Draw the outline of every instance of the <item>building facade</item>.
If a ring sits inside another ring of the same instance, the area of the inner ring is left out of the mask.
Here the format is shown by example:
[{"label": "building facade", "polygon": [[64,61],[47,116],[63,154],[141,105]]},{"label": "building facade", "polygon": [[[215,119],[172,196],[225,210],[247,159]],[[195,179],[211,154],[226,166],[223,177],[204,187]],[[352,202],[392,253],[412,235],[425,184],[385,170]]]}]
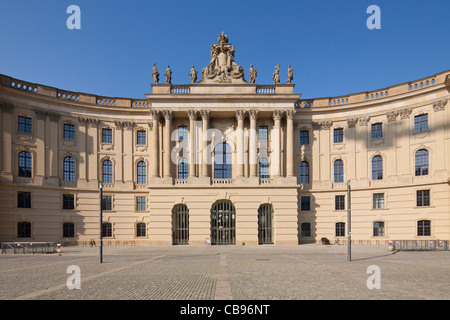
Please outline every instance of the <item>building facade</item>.
[{"label": "building facade", "polygon": [[0,75],[0,169],[0,241],[65,241],[86,243],[92,239],[98,240],[100,232],[99,211],[103,212],[102,233],[105,241],[116,244],[249,244],[298,244],[316,242],[325,237],[334,243],[347,238],[347,180],[351,185],[352,240],[383,244],[390,240],[450,240],[450,111],[447,105],[450,97],[450,70],[423,79],[372,91],[331,98],[303,99],[295,93],[290,65],[286,83],[280,83],[279,66],[275,67],[273,85],[256,85],[256,70],[251,67],[249,82],[245,80],[244,69],[235,62],[235,50],[223,33],[211,47],[211,62],[201,71],[201,80],[197,82],[197,72],[192,65],[190,84],[172,85],[169,65],[165,71],[165,81],[160,83],[158,69],[154,63],[152,92],[143,99],[105,97],[53,88]]}]

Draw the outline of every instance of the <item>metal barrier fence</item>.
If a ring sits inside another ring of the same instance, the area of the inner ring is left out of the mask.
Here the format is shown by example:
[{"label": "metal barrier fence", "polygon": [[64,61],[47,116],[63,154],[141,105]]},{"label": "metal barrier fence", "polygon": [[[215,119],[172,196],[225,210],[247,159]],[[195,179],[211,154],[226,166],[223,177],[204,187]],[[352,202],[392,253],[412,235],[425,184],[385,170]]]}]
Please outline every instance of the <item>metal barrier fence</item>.
[{"label": "metal barrier fence", "polygon": [[13,253],[15,254],[20,253],[24,254],[29,253],[52,253],[56,252],[56,247],[57,249],[56,243],[52,242],[2,242],[1,245],[1,250],[2,254]]},{"label": "metal barrier fence", "polygon": [[393,250],[410,251],[443,251],[450,250],[449,241],[445,240],[393,240]]}]

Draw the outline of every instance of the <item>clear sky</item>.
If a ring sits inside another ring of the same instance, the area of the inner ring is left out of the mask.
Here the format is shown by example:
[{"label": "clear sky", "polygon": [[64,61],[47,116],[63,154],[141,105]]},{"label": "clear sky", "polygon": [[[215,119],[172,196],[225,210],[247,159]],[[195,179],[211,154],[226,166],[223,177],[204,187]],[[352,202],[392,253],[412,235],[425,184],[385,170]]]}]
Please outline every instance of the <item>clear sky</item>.
[{"label": "clear sky", "polygon": [[[214,1],[210,0],[157,1],[117,0],[27,0],[13,1],[2,0],[0,6],[0,73],[20,79],[63,89],[113,97],[145,98],[144,94],[151,92],[151,74],[153,61],[157,63],[163,83],[166,64],[172,68],[172,84],[190,83],[188,74],[192,64],[200,72],[210,61],[210,45],[217,42],[218,36],[223,30],[236,50],[235,61],[245,69],[247,81],[250,64],[258,69],[257,84],[273,84],[272,74],[276,64],[280,64],[280,77],[283,84],[286,80],[288,63],[295,68],[294,76],[295,92],[302,93],[303,98],[328,97],[378,89],[429,76],[450,69],[449,0],[344,0],[297,0],[293,1],[239,0]],[[81,10],[81,29],[68,30],[66,23],[71,14],[65,13],[69,5],[78,5]],[[378,5],[381,11],[381,29],[368,30],[366,22],[371,15],[365,12],[370,5]]]}]

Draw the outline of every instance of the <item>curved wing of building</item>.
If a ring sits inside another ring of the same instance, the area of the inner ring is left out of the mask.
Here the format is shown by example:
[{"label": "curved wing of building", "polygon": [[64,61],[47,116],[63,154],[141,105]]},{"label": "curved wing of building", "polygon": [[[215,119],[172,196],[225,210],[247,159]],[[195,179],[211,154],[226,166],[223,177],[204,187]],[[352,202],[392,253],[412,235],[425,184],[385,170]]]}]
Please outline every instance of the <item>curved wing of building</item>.
[{"label": "curved wing of building", "polygon": [[[345,241],[347,234],[347,181],[351,184],[352,241],[384,244],[390,240],[450,240],[450,113],[449,108],[450,70],[426,78],[373,91],[328,98],[304,99],[294,92],[293,69],[289,66],[286,84],[275,66],[273,85],[256,84],[257,69],[251,68],[247,80],[243,68],[235,62],[235,49],[223,33],[211,47],[211,61],[198,73],[192,65],[189,84],[175,85],[171,83],[172,71],[168,65],[160,84],[158,66],[154,63],[152,91],[142,99],[107,97],[58,89],[0,75],[0,169],[0,241],[69,241],[85,243],[100,236],[99,209],[103,212],[102,234],[107,244],[295,244],[321,241],[323,237],[335,243]],[[101,182],[103,198],[98,193]]]}]

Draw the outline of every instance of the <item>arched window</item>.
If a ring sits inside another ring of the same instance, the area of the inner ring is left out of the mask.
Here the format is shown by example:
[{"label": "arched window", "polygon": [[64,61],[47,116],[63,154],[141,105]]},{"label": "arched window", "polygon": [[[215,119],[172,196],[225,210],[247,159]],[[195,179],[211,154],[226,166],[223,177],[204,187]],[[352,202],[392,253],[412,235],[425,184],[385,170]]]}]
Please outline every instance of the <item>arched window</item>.
[{"label": "arched window", "polygon": [[382,180],[383,178],[383,161],[381,156],[377,155],[372,158],[372,180]]},{"label": "arched window", "polygon": [[112,183],[112,178],[113,180],[112,173],[112,161],[110,160],[104,160],[102,166],[102,182],[105,183]]},{"label": "arched window", "polygon": [[104,222],[102,225],[102,236],[105,237],[112,237],[112,224],[108,222]]},{"label": "arched window", "polygon": [[262,204],[258,209],[258,238],[259,244],[273,244],[273,208],[271,204]]},{"label": "arched window", "polygon": [[188,207],[184,204],[178,204],[173,207],[172,214],[172,235],[174,245],[180,245],[189,244],[189,211]]},{"label": "arched window", "polygon": [[187,179],[188,177],[188,162],[185,158],[181,158],[178,163],[178,179]]},{"label": "arched window", "polygon": [[30,153],[26,151],[23,151],[19,153],[18,162],[19,172],[18,172],[20,177],[31,177],[32,175],[32,158]]},{"label": "arched window", "polygon": [[309,184],[309,163],[305,161],[302,161],[300,164],[300,184]]},{"label": "arched window", "polygon": [[220,200],[215,203],[211,209],[211,245],[222,244],[236,244],[236,213],[235,208],[231,201],[227,200]]},{"label": "arched window", "polygon": [[73,238],[75,236],[74,227],[74,223],[70,222],[66,222],[64,223],[63,224],[63,237],[66,238]]},{"label": "arched window", "polygon": [[431,221],[429,220],[421,220],[417,222],[417,235],[420,236],[430,236],[431,234]]},{"label": "arched window", "polygon": [[74,158],[68,156],[64,158],[63,169],[63,180],[66,181],[75,181],[75,162]]},{"label": "arched window", "polygon": [[231,147],[225,142],[219,144],[215,147],[214,162],[214,179],[232,179],[232,156]]},{"label": "arched window", "polygon": [[269,173],[268,160],[265,158],[261,158],[259,161],[259,179],[268,179],[269,177]]},{"label": "arched window", "polygon": [[18,222],[17,229],[17,237],[20,238],[30,238],[31,236],[31,223],[22,221],[23,222]]},{"label": "arched window", "polygon": [[137,165],[137,184],[146,184],[146,164],[144,161],[140,161]]},{"label": "arched window", "polygon": [[144,222],[140,222],[136,224],[136,236],[139,237],[145,237],[146,235],[146,224]]},{"label": "arched window", "polygon": [[337,183],[342,183],[344,180],[343,161],[339,159],[338,159],[334,161],[334,182]]},{"label": "arched window", "polygon": [[428,175],[428,151],[425,149],[419,149],[415,154],[415,175],[418,176],[424,175]]},{"label": "arched window", "polygon": [[384,236],[385,234],[384,222],[382,221],[375,221],[373,224],[373,235],[374,237],[379,236]]}]

